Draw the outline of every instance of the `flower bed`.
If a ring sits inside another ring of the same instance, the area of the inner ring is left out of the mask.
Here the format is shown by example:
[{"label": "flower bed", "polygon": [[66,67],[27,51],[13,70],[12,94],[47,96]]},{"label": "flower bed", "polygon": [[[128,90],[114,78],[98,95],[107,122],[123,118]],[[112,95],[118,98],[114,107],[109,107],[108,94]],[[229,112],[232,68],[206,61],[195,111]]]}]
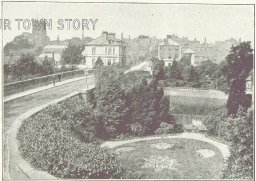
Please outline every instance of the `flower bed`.
[{"label": "flower bed", "polygon": [[68,99],[56,105],[51,105],[29,118],[24,120],[18,132],[17,137],[19,144],[19,150],[24,159],[28,161],[33,167],[39,170],[46,171],[55,176],[63,178],[119,178],[122,176],[123,170],[120,166],[115,156],[107,150],[99,147],[99,146],[90,142],[93,140],[95,131],[94,129],[93,120],[88,113],[89,112],[84,101],[81,97],[77,96]]}]

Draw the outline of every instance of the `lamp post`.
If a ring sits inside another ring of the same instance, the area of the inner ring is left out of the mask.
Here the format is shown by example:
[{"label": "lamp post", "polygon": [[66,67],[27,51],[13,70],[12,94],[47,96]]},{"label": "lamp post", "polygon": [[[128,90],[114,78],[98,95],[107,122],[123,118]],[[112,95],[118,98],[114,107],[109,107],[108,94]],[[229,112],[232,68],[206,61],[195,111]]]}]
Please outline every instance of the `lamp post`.
[{"label": "lamp post", "polygon": [[55,65],[54,52],[52,53],[53,65],[53,86],[55,86]]},{"label": "lamp post", "polygon": [[88,75],[87,66],[85,69],[86,82],[86,89],[88,89]]}]

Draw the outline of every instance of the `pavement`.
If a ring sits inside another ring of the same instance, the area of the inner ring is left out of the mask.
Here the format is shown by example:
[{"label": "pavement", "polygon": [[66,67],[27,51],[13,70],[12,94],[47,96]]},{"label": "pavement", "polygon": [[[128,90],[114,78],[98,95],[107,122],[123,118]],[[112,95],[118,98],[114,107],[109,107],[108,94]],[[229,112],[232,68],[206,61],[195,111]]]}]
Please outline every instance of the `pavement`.
[{"label": "pavement", "polygon": [[[85,77],[87,76],[82,76],[84,77],[77,77],[65,80],[60,82],[56,82],[55,85],[55,86],[52,84],[32,89],[26,91],[11,95],[7,96],[4,97],[4,103],[18,98],[26,96],[32,94],[42,91],[53,88],[59,86],[70,83],[71,82],[82,80],[87,78]],[[88,76],[87,77],[88,78],[94,76],[92,75]]]},{"label": "pavement", "polygon": [[61,98],[75,91],[79,91],[86,88],[91,88],[95,86],[94,76],[88,76],[88,78],[86,81],[86,77],[78,77],[60,82],[56,83],[56,86],[50,85],[41,87],[33,89],[13,95],[4,98],[4,110],[3,131],[4,135],[3,136],[3,151],[4,149],[3,158],[3,179],[21,179],[26,178],[23,173],[19,173],[17,166],[15,164],[15,160],[9,159],[8,150],[7,135],[9,130],[16,119],[22,114],[30,110],[35,107],[46,104],[53,101],[53,100]]}]

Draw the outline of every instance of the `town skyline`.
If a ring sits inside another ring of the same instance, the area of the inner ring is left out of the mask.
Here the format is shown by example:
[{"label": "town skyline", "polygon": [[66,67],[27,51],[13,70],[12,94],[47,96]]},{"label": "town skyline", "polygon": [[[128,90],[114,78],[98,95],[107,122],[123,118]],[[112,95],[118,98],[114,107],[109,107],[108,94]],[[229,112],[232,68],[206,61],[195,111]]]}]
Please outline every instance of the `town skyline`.
[{"label": "town skyline", "polygon": [[[8,18],[13,20],[17,18],[29,19],[36,18],[52,18],[53,20],[61,18],[64,19],[69,17],[74,19],[91,18],[98,19],[97,25],[95,30],[85,30],[83,35],[94,38],[98,37],[102,31],[106,31],[116,33],[118,39],[123,32],[125,38],[129,37],[134,38],[140,35],[144,35],[160,39],[164,39],[167,34],[174,34],[180,37],[187,37],[191,40],[197,39],[203,43],[205,36],[208,42],[213,43],[233,38],[238,40],[240,38],[244,41],[251,41],[254,45],[254,34],[253,27],[254,25],[253,6],[230,6],[226,7],[221,5],[214,5],[210,6],[204,5],[193,5],[161,4],[147,4],[147,11],[139,4],[58,4],[58,8],[63,9],[60,11],[49,11],[55,8],[55,3],[28,3],[22,3],[4,3],[3,18]],[[56,40],[58,35],[61,40],[69,39],[73,37],[82,37],[82,30],[58,30],[55,26],[53,29],[46,31],[51,40]],[[12,41],[14,37],[26,32],[31,32],[31,30],[27,31],[21,30],[5,30],[3,38],[4,45],[8,42]],[[13,13],[13,9],[19,7],[20,11]],[[67,15],[60,14],[63,10],[67,10]],[[29,7],[33,11],[21,11]],[[39,11],[38,8],[48,9],[45,11]],[[135,12],[136,16],[132,16]],[[231,27],[234,31],[230,31]],[[165,21],[169,19],[172,21]],[[92,11],[96,9],[98,11]]]}]

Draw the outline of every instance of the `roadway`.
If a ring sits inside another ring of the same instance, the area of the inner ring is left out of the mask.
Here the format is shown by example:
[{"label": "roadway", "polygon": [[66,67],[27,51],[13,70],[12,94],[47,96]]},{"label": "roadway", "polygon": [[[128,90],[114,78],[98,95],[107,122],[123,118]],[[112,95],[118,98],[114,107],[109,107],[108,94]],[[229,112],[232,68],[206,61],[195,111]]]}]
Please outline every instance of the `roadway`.
[{"label": "roadway", "polygon": [[[4,103],[4,119],[3,124],[4,140],[6,140],[6,134],[11,127],[11,126],[18,117],[22,114],[26,112],[35,107],[46,104],[56,99],[58,99],[67,95],[75,91],[81,90],[86,88],[86,79],[81,80],[62,85],[48,89],[29,95],[18,98]],[[87,79],[89,89],[95,85],[94,77],[88,77],[88,81]],[[6,153],[4,153],[4,162],[8,161],[6,159]],[[4,176],[5,178],[7,177],[8,178],[9,176]],[[11,174],[10,175],[10,177],[13,178]],[[4,145],[5,149],[6,145]],[[2,174],[6,175],[6,173]],[[6,171],[4,172],[8,171],[4,169]],[[6,167],[6,162],[5,164]]]}]

